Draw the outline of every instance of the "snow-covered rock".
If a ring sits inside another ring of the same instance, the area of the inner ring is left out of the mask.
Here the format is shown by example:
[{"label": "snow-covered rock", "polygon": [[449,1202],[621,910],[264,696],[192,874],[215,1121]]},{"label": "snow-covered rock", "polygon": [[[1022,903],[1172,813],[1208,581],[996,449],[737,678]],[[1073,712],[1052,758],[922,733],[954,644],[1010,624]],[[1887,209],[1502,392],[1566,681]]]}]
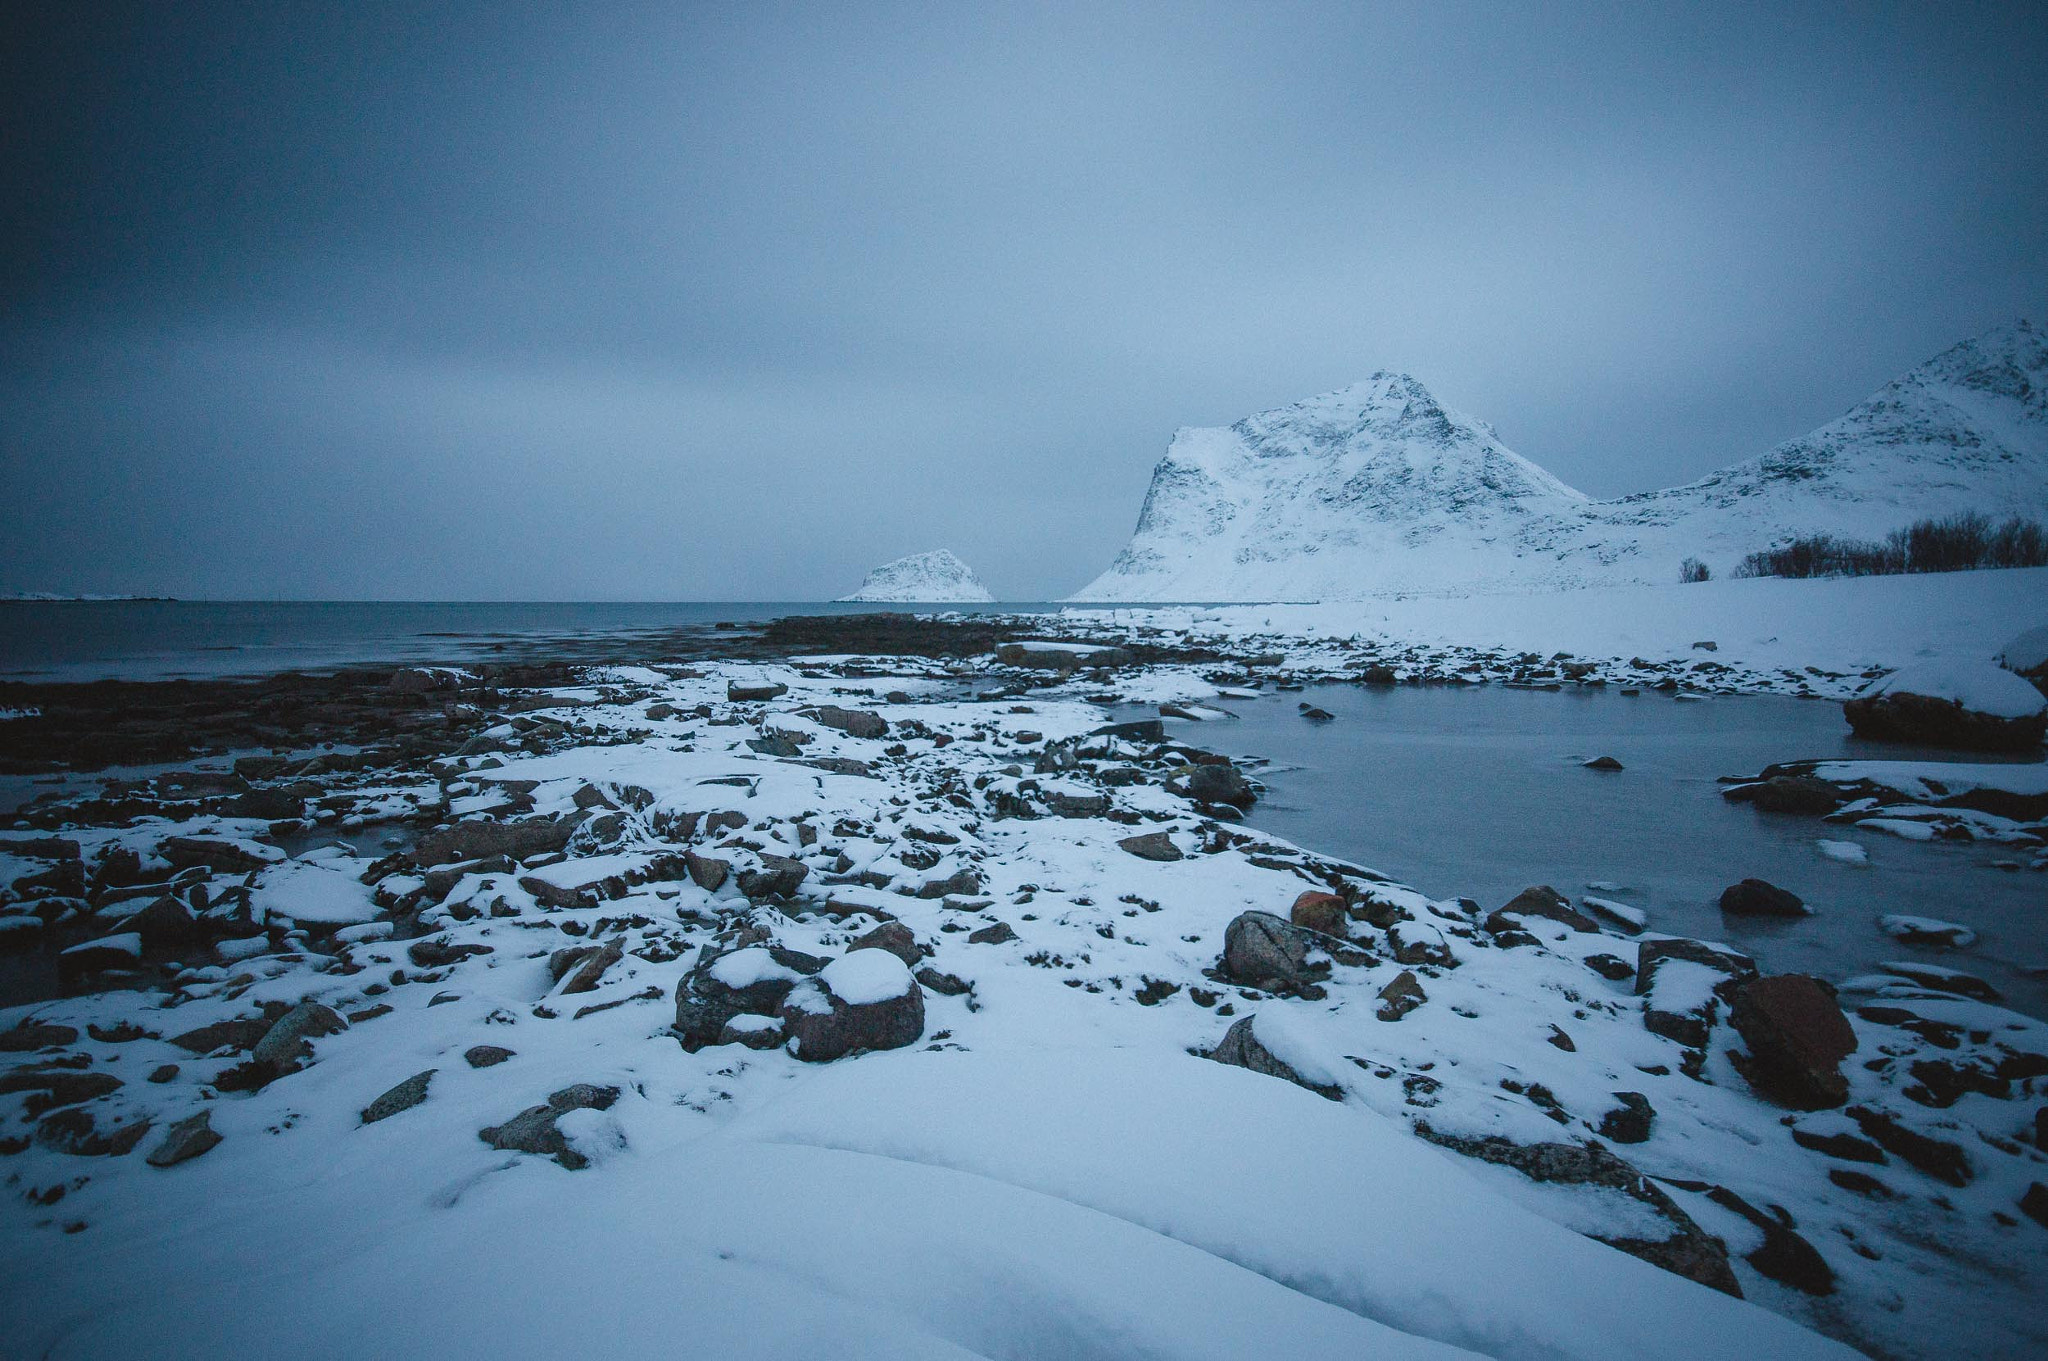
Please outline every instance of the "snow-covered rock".
[{"label": "snow-covered rock", "polygon": [[1881,678],[1843,706],[1846,716],[1858,735],[1882,739],[1912,741],[1971,749],[2025,749],[2039,744],[2048,725],[2048,699],[2027,680],[1992,663],[1951,660],[1915,664]]},{"label": "snow-covered rock", "polygon": [[995,599],[968,566],[948,550],[939,549],[903,557],[870,570],[859,591],[839,599],[851,602],[935,602],[986,603]]},{"label": "snow-covered rock", "polygon": [[1389,594],[1676,581],[1681,560],[1696,556],[1725,576],[1749,553],[1813,532],[1876,540],[1914,520],[1968,510],[1999,516],[2048,514],[2048,340],[2022,321],[1956,346],[1894,381],[1840,419],[1763,454],[1680,487],[1594,502],[1504,447],[1486,424],[1444,409],[1413,377],[1389,373],[1218,429],[1182,429],[1156,469],[1134,536],[1109,569],[1072,598],[1077,600],[1284,601],[1356,599]]}]

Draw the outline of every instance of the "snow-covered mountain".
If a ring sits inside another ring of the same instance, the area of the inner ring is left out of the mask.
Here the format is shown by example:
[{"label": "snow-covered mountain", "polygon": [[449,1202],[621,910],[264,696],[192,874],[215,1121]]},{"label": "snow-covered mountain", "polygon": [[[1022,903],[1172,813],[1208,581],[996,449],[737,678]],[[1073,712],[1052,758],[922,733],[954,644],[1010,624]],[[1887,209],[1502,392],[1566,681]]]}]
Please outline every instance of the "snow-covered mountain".
[{"label": "snow-covered mountain", "polygon": [[1418,381],[1385,372],[1345,389],[1247,418],[1226,429],[1181,429],[1157,467],[1133,538],[1110,568],[1073,599],[1245,601],[1343,599],[1382,594],[1675,581],[1681,560],[1696,555],[1722,575],[1750,552],[1814,531],[1874,539],[1917,518],[1963,510],[2048,517],[2048,340],[2024,321],[1962,343],[1897,379],[1834,423],[1686,486],[1593,502],[1501,444],[1486,424],[1444,409]]},{"label": "snow-covered mountain", "polygon": [[948,550],[938,549],[903,557],[872,569],[858,591],[839,600],[856,602],[935,602],[980,603],[995,599],[968,566]]}]

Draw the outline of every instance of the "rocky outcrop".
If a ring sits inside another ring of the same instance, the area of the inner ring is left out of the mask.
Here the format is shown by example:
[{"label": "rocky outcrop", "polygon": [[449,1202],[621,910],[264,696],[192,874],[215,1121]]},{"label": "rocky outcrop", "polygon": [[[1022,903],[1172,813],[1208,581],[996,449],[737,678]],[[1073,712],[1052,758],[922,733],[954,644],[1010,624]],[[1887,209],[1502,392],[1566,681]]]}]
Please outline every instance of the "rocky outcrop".
[{"label": "rocky outcrop", "polygon": [[1746,1058],[1738,1059],[1738,1066],[1759,1094],[1794,1109],[1815,1110],[1841,1106],[1848,1098],[1848,1084],[1839,1066],[1856,1048],[1855,1034],[1826,984],[1805,975],[1775,975],[1737,984],[1729,1020],[1749,1048]]},{"label": "rocky outcrop", "polygon": [[1863,694],[1844,702],[1844,714],[1855,733],[1866,738],[1982,751],[2026,751],[2039,747],[2048,728],[2048,698],[2024,678],[1992,664],[1944,663],[1906,667],[1872,684]]},{"label": "rocky outcrop", "polygon": [[1720,911],[1729,916],[1758,917],[1799,917],[1808,915],[1808,909],[1797,895],[1760,879],[1746,878],[1724,890],[1719,900]]},{"label": "rocky outcrop", "polygon": [[1257,1015],[1247,1015],[1234,1023],[1208,1057],[1218,1062],[1285,1080],[1335,1102],[1343,1099],[1342,1088],[1332,1084],[1314,1081],[1274,1054],[1260,1039],[1256,1031]]},{"label": "rocky outcrop", "polygon": [[828,1062],[857,1052],[902,1048],[921,1039],[924,1025],[923,991],[903,961],[884,949],[851,952],[790,991],[778,1013],[795,1057],[806,1062]]},{"label": "rocky outcrop", "polygon": [[479,1130],[479,1138],[496,1149],[553,1157],[563,1167],[576,1171],[588,1166],[589,1159],[572,1148],[557,1126],[558,1118],[573,1111],[585,1109],[607,1110],[618,1101],[620,1090],[615,1087],[579,1083],[551,1094],[545,1103],[527,1108],[502,1124]]}]

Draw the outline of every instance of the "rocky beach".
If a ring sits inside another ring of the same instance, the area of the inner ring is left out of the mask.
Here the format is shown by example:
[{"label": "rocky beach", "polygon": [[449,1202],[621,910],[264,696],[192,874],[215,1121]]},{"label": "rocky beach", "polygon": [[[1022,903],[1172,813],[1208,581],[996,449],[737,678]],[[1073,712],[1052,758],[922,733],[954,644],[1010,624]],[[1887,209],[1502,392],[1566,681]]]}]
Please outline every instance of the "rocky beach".
[{"label": "rocky beach", "polygon": [[[1534,882],[1505,902],[1429,897],[1384,873],[1255,831],[1261,770],[1208,751],[1200,729],[1229,699],[1319,684],[1614,687],[1669,694],[1857,693],[1860,673],[1760,665],[1739,645],[1632,658],[1540,653],[1154,615],[800,617],[505,663],[197,682],[7,687],[0,757],[28,789],[0,838],[12,1004],[1,1015],[7,1309],[24,1355],[278,1348],[298,1329],[373,1351],[390,1291],[406,1293],[411,1342],[566,1336],[521,1273],[544,1268],[559,1290],[664,1263],[710,1336],[826,1336],[904,1355],[1020,1342],[1088,1354],[1354,1348],[1402,1355],[1936,1355],[1964,1333],[1983,1356],[2038,1348],[2048,1029],[1967,972],[1912,953],[1942,921],[1901,921],[1896,969],[1860,980],[1771,973],[1720,940],[1664,935],[1601,894]],[[1924,763],[1784,767],[1727,787],[1773,816],[1989,839],[2039,871],[2048,809],[2039,766],[1961,759],[1946,783]],[[1799,913],[1798,899],[1729,865],[1724,914]],[[449,1237],[490,1243],[491,1280],[443,1290]],[[631,1326],[637,1305],[576,1325],[579,1340]],[[653,1181],[677,1188],[673,1216],[645,1215]],[[1037,1226],[989,1239],[976,1216]]]}]

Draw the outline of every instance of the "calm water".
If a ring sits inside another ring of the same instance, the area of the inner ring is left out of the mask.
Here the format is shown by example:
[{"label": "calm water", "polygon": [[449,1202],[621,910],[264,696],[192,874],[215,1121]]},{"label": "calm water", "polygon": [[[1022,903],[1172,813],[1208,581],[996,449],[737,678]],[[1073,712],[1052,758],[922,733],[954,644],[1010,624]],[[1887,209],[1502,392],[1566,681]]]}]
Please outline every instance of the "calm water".
[{"label": "calm water", "polygon": [[[1548,883],[1576,899],[1597,881],[1621,886],[1603,895],[1646,910],[1652,929],[1729,941],[1757,955],[1771,970],[1810,972],[1840,980],[1889,959],[1916,958],[1980,973],[2021,1010],[2048,1016],[2048,983],[2023,971],[2048,964],[2048,874],[1990,868],[2015,851],[1990,844],[1916,843],[1805,818],[1766,815],[1719,797],[1716,776],[1753,773],[1771,762],[1810,757],[1956,759],[1956,754],[1868,744],[1852,739],[1835,703],[1762,696],[1679,702],[1653,692],[1630,698],[1612,690],[1549,692],[1492,687],[1322,687],[1255,700],[1219,700],[1241,720],[1169,725],[1187,740],[1233,755],[1269,757],[1268,794],[1248,820],[1292,841],[1376,868],[1437,896],[1470,896],[1490,910],[1527,885]],[[1721,889],[1744,877],[1760,877],[1800,894],[1818,915],[1789,923],[1723,918],[1716,905]],[[1957,952],[1903,947],[1876,929],[1877,916],[1895,911],[1960,921],[1979,932],[1977,945]],[[1858,842],[1869,852],[1867,869],[1828,860],[1815,845],[1821,838]],[[1584,770],[1579,761],[1610,754],[1627,768],[1617,775]],[[1313,725],[1296,711],[1304,698],[1337,715],[1335,722]]]},{"label": "calm water", "polygon": [[928,606],[791,602],[0,602],[0,679],[43,681],[139,680],[257,675],[385,662],[478,660],[536,649],[555,639],[628,641],[639,636],[732,623],[760,623],[789,614],[868,613],[893,610],[1027,613],[1057,611],[1061,606],[1041,603]]}]

